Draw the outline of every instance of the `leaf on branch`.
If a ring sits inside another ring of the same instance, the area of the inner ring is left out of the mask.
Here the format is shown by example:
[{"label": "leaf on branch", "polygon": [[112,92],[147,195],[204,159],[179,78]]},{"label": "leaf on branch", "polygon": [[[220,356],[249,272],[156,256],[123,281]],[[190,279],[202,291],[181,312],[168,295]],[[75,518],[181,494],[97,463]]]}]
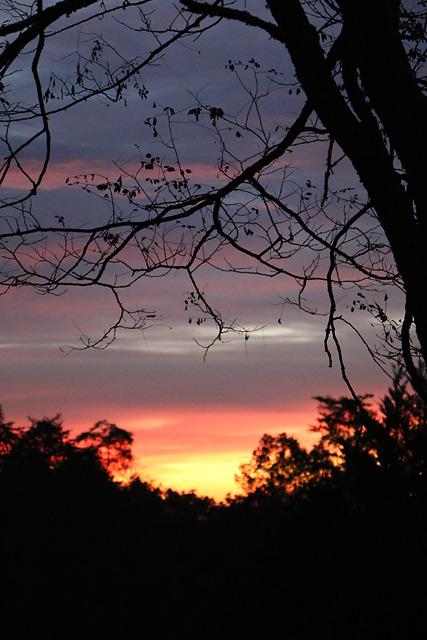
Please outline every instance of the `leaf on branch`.
[{"label": "leaf on branch", "polygon": [[191,109],[188,111],[188,115],[194,115],[196,119],[196,121],[199,121],[199,118],[202,111],[202,109],[201,107],[198,107]]},{"label": "leaf on branch", "polygon": [[209,112],[209,116],[212,121],[214,126],[216,126],[217,120],[223,118],[224,116],[224,111],[219,107],[211,107]]}]

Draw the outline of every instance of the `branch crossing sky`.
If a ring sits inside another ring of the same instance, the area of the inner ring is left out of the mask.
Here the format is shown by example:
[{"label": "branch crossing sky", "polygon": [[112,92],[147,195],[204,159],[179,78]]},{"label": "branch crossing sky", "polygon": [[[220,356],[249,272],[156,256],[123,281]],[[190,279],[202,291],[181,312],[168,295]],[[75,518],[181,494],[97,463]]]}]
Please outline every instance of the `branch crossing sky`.
[{"label": "branch crossing sky", "polygon": [[[233,478],[240,463],[246,462],[263,434],[287,432],[309,445],[317,439],[307,429],[316,422],[316,395],[347,395],[337,365],[330,370],[323,346],[326,318],[307,315],[282,304],[294,285],[282,280],[206,271],[203,288],[228,319],[236,318],[244,327],[260,327],[257,331],[214,346],[203,360],[204,351],[195,341],[204,344],[211,340],[216,329],[209,321],[198,327],[183,306],[190,284],[178,274],[138,284],[128,293],[131,300],[158,311],[162,319],[144,332],[121,333],[115,343],[103,351],[79,350],[81,336],[98,336],[114,319],[114,304],[103,291],[74,289],[59,297],[38,295],[33,291],[20,289],[1,297],[0,336],[1,401],[7,419],[23,425],[28,415],[37,418],[62,413],[65,427],[83,431],[102,418],[134,432],[139,471],[165,487],[191,490],[220,499],[236,489]],[[89,218],[102,204],[76,187],[65,185],[65,179],[88,172],[117,178],[118,165],[135,162],[140,148],[164,155],[165,149],[144,122],[153,115],[153,104],[183,109],[184,115],[197,99],[235,113],[246,106],[249,98],[227,67],[230,61],[258,60],[263,70],[274,67],[280,79],[293,80],[293,72],[281,48],[260,31],[225,23],[196,41],[178,45],[141,78],[149,93],[145,101],[130,92],[121,103],[107,105],[99,98],[51,118],[53,143],[51,164],[33,207],[44,219],[64,216],[75,221]],[[213,139],[208,147],[209,132],[185,125],[178,126],[176,139],[184,164],[192,169],[193,177],[204,183],[217,179],[218,150]],[[350,330],[343,330],[342,339],[350,376],[358,392],[383,394],[387,383]],[[118,39],[126,55],[144,54],[144,34],[127,31],[107,18],[104,23],[83,25],[78,36],[81,49],[93,30],[102,30],[108,40]],[[77,33],[67,32],[52,41],[44,62],[45,79],[52,67],[64,76],[74,71],[77,57],[65,55],[75,50]],[[265,99],[265,117],[284,128],[301,107],[301,98],[281,89]],[[296,177],[322,180],[323,160],[311,151],[301,153],[294,169]],[[11,193],[25,187],[20,177],[12,173],[7,186]],[[28,168],[37,167],[40,149],[35,146],[26,159]],[[17,82],[16,91],[25,96],[28,88],[24,79]],[[240,148],[249,154],[254,143],[242,138]],[[324,304],[324,291],[314,292]],[[361,320],[369,328],[370,318]]]}]

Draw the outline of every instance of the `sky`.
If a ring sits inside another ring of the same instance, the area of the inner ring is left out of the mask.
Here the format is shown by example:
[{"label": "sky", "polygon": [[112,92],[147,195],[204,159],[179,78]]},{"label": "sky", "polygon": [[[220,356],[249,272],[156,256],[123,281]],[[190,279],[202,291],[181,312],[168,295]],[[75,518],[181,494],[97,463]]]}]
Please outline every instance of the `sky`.
[{"label": "sky", "polygon": [[[203,347],[216,333],[212,322],[188,324],[191,316],[183,307],[189,284],[179,273],[137,284],[128,294],[131,300],[158,311],[161,319],[144,331],[122,332],[111,346],[101,351],[82,349],[81,336],[99,336],[114,320],[114,305],[110,297],[102,291],[74,289],[60,296],[40,295],[28,288],[11,291],[0,298],[0,400],[7,420],[25,425],[28,415],[37,418],[62,414],[64,426],[77,432],[105,419],[134,433],[136,468],[145,478],[180,491],[193,491],[219,499],[238,490],[233,478],[240,464],[248,461],[262,434],[288,432],[309,447],[317,438],[308,428],[316,423],[316,396],[347,395],[337,362],[330,369],[323,345],[326,318],[303,313],[282,303],[295,286],[284,280],[205,271],[204,289],[226,317],[259,330],[214,344],[206,356]],[[115,165],[135,162],[137,147],[164,153],[144,121],[153,114],[153,103],[189,111],[197,94],[204,102],[235,112],[244,109],[248,96],[227,68],[228,60],[247,62],[253,57],[266,69],[274,67],[281,77],[293,82],[293,71],[283,51],[260,31],[224,23],[195,42],[179,44],[142,77],[150,93],[144,102],[130,92],[121,103],[108,105],[98,98],[50,119],[53,140],[51,164],[32,207],[46,219],[64,215],[73,220],[87,220],[101,204],[78,187],[64,184],[67,177],[94,172],[115,177],[118,171]],[[141,55],[151,47],[144,34],[126,30],[110,19],[83,26],[78,34],[68,30],[48,44],[43,66],[45,80],[51,67],[64,76],[73,72],[77,59],[71,55],[78,37],[81,48],[95,29],[117,43],[126,56]],[[176,139],[182,159],[200,181],[216,180],[218,149],[209,131],[183,123],[176,126]],[[358,393],[384,394],[388,382],[350,330],[343,327],[341,335],[349,376]],[[302,100],[288,89],[275,92],[262,103],[266,118],[286,127]],[[301,149],[294,166],[298,180],[323,180],[322,155],[311,148]],[[24,72],[12,79],[14,93],[29,100],[31,85]],[[27,167],[34,170],[40,162],[40,150],[35,144],[27,155]],[[6,194],[14,194],[26,186],[16,174],[11,174]],[[248,155],[256,150],[256,141],[247,138],[238,149]],[[361,312],[357,321],[372,335],[371,319]],[[350,314],[351,292],[341,301],[343,309]],[[324,305],[324,291],[313,290],[313,299]],[[15,135],[28,134],[24,126]],[[125,18],[133,25],[133,16]]]}]

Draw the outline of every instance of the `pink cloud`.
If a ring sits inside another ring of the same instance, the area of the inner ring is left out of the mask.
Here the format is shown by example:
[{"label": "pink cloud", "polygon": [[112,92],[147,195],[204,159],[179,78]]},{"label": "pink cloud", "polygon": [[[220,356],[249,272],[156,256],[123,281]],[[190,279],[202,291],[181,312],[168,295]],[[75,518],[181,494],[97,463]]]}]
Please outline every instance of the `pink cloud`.
[{"label": "pink cloud", "polygon": [[[89,181],[92,174],[108,177],[115,180],[122,171],[111,160],[104,158],[93,159],[77,158],[72,158],[64,161],[51,160],[40,189],[47,190],[54,190],[66,187],[66,180],[69,179],[70,184],[74,183],[74,178],[87,176]],[[200,163],[195,163],[190,166],[191,174],[186,174],[186,178],[193,182],[205,183],[214,185],[219,178],[222,182],[224,178],[217,167]],[[27,189],[32,187],[31,181],[13,163],[3,184],[3,188],[16,189]],[[29,158],[22,161],[23,170],[33,179],[37,179],[43,165],[42,160],[35,158]],[[141,167],[140,162],[132,161],[123,164],[123,169],[130,174],[136,174]],[[143,180],[155,174],[146,172],[138,175]]]}]

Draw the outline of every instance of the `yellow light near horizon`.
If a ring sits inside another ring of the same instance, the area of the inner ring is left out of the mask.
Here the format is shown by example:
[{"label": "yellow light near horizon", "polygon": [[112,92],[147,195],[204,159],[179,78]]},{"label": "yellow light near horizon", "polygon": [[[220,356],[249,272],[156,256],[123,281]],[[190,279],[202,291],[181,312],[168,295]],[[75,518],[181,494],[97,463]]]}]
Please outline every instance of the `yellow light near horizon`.
[{"label": "yellow light near horizon", "polygon": [[155,484],[160,484],[164,488],[170,488],[180,492],[196,491],[199,496],[207,496],[219,501],[223,500],[227,493],[238,493],[238,487],[233,478],[238,471],[238,467],[247,457],[247,451],[234,451],[221,453],[207,453],[164,455],[150,457],[148,461],[144,458],[141,459],[143,470],[142,474],[154,480]]},{"label": "yellow light near horizon", "polygon": [[[135,472],[145,479],[164,489],[170,488],[182,492],[196,491],[199,496],[207,496],[221,502],[228,493],[239,493],[239,488],[234,479],[241,464],[249,461],[253,451],[264,433],[275,435],[284,432],[297,438],[302,446],[310,448],[319,436],[309,431],[309,425],[315,423],[315,412],[305,407],[298,411],[233,410],[223,411],[208,407],[204,409],[182,408],[178,410],[164,410],[144,412],[132,410],[112,417],[114,422],[132,432],[134,436],[133,450],[136,462]],[[76,427],[76,431],[83,430]]]}]

